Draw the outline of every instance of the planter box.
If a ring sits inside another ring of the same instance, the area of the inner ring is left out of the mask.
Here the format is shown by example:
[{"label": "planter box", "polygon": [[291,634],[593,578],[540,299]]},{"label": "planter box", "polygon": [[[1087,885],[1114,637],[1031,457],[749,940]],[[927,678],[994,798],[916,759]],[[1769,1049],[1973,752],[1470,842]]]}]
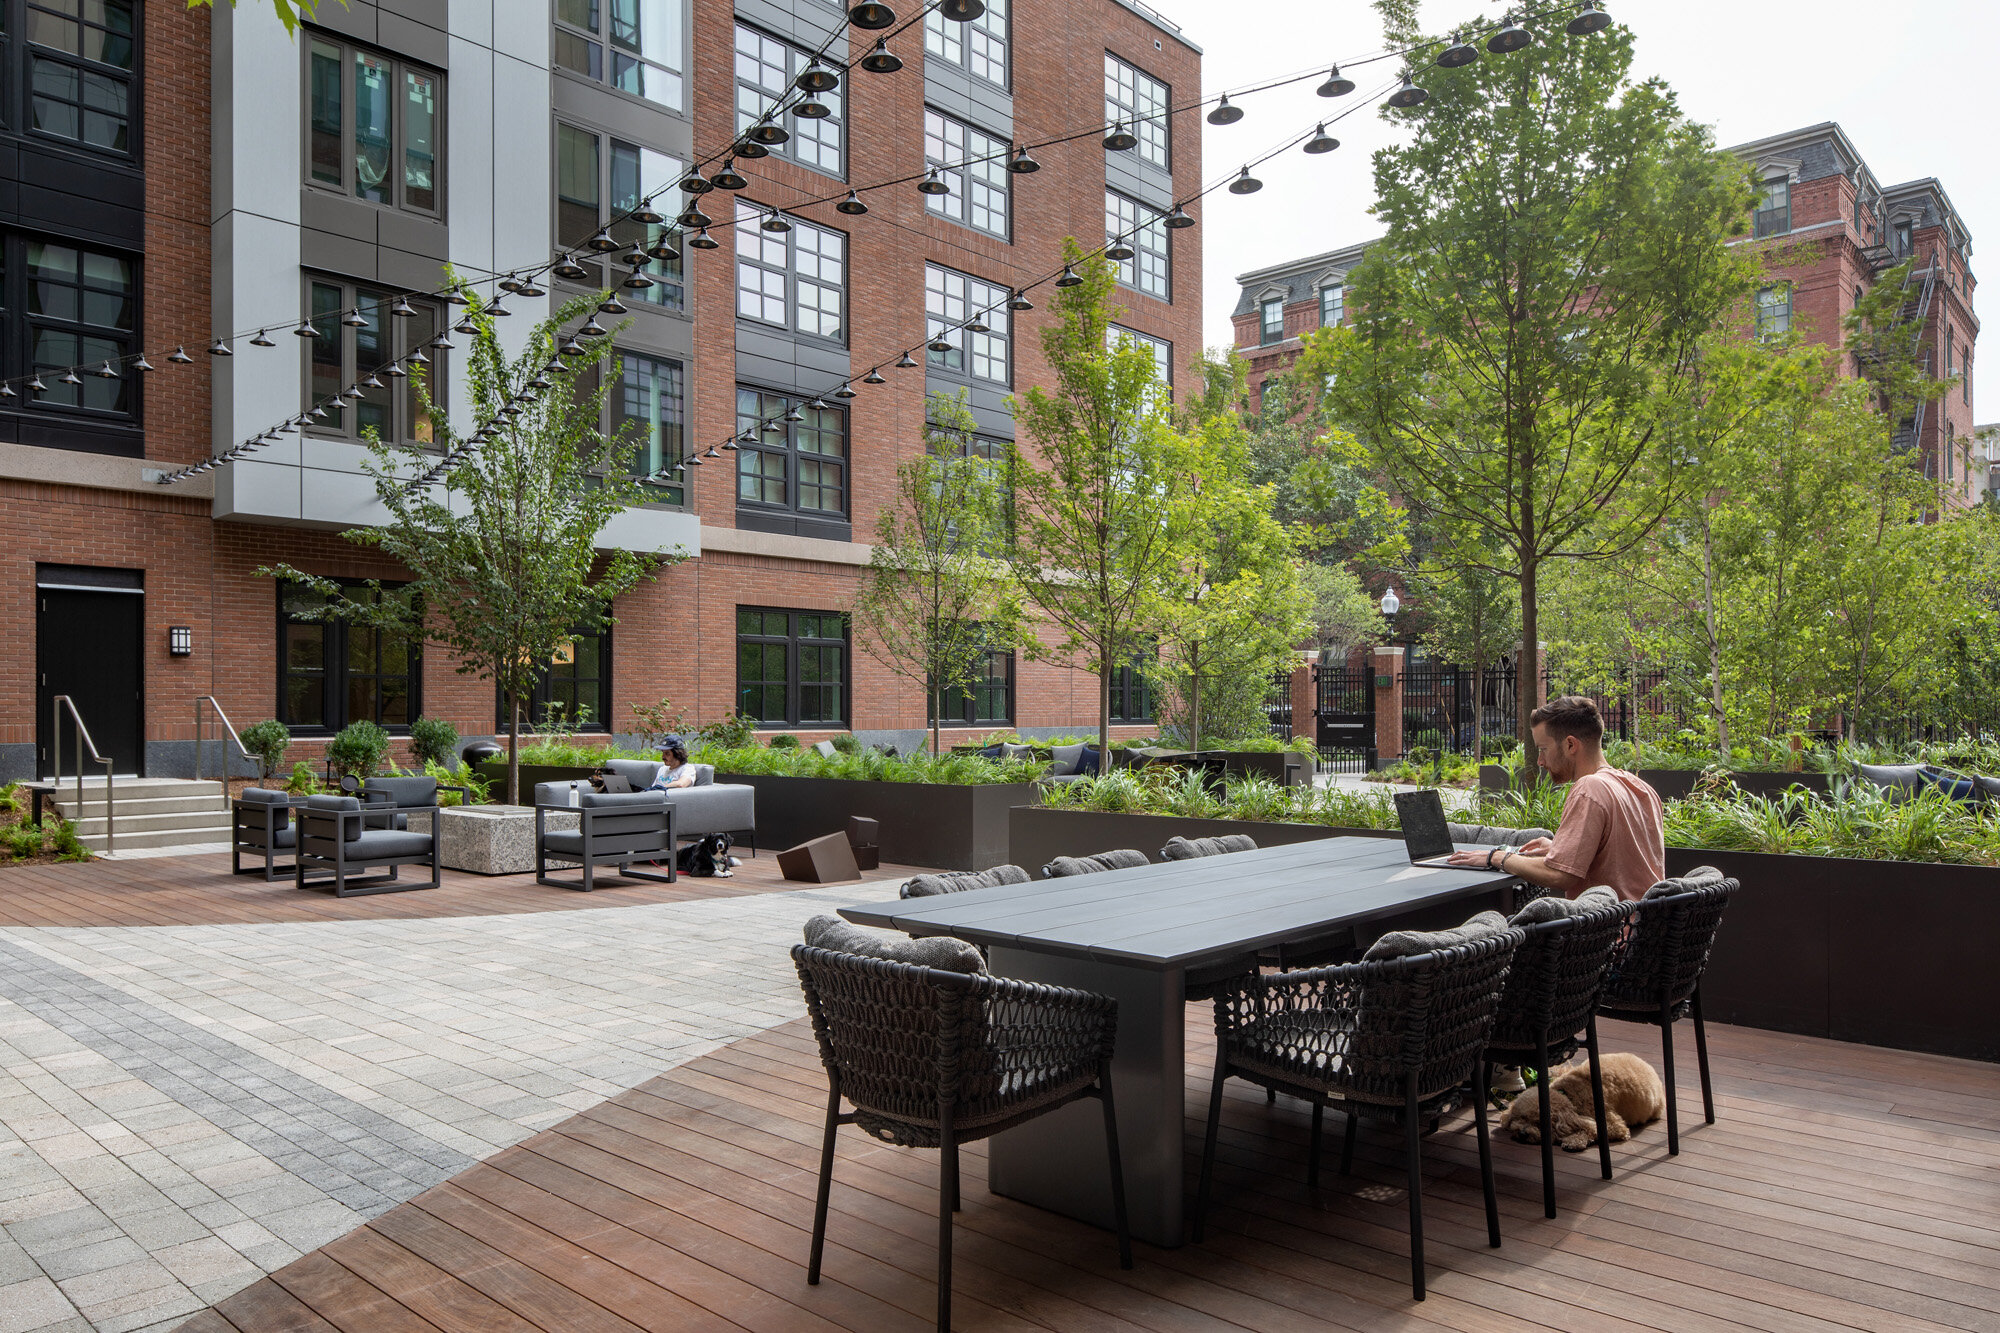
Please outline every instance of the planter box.
[{"label": "planter box", "polygon": [[[1796,785],[1823,797],[1829,790],[1829,779],[1825,774],[1806,772],[1731,771],[1730,777],[1745,794],[1761,796],[1776,796]],[[1698,770],[1639,769],[1636,775],[1653,787],[1663,799],[1679,799],[1689,796],[1701,774]]]},{"label": "planter box", "polygon": [[1018,806],[1010,812],[1010,833],[1006,858],[1039,878],[1040,868],[1058,855],[1081,856],[1118,848],[1137,848],[1155,862],[1161,861],[1160,849],[1175,834],[1190,838],[1246,833],[1262,847],[1287,845],[1341,836],[1379,837],[1400,840],[1400,833],[1305,824],[1193,818],[1056,809],[1038,806]]},{"label": "planter box", "polygon": [[956,870],[980,869],[1006,861],[1008,854],[1008,811],[1034,795],[1033,783],[966,786],[781,776],[716,773],[716,782],[750,785],[756,790],[758,846],[778,850],[823,835],[845,832],[848,818],[858,815],[880,821],[879,859],[907,865]]},{"label": "planter box", "polygon": [[1702,986],[1705,1016],[1723,1022],[1987,1061],[2000,1061],[2000,969],[1993,964],[1993,943],[2000,938],[2000,869],[1994,868],[1669,848],[1668,873],[1678,875],[1697,865],[1712,865],[1743,884],[1724,917]]}]

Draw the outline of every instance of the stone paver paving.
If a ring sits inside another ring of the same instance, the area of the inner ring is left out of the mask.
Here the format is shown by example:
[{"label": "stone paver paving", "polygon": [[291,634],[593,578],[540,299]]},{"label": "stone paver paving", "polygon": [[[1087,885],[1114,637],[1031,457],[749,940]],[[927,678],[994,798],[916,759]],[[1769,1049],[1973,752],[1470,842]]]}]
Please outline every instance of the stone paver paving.
[{"label": "stone paver paving", "polygon": [[894,888],[850,885],[809,891],[586,911],[488,917],[172,927],[0,929],[0,1333],[170,1329],[192,1313],[506,1146],[679,1063],[799,1016],[803,1008],[787,951],[808,916]]}]

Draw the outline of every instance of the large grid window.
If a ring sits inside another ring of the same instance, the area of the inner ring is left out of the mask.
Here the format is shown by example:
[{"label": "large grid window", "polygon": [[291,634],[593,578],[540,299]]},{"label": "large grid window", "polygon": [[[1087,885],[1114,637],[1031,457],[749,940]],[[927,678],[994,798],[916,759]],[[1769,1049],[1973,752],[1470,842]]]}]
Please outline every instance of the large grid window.
[{"label": "large grid window", "polygon": [[1754,221],[1754,236],[1761,237],[1785,233],[1791,230],[1789,182],[1784,175],[1762,181]]},{"label": "large grid window", "polygon": [[26,17],[30,125],[35,132],[105,152],[130,155],[134,146],[131,125],[132,82],[137,65],[137,18],[135,0],[27,0]]},{"label": "large grid window", "polygon": [[[537,726],[547,717],[582,732],[603,733],[610,732],[611,678],[611,628],[607,625],[575,632],[573,641],[557,650],[539,670],[533,689],[521,699],[523,725]],[[496,723],[502,732],[509,726],[508,703],[504,694],[496,690]]]},{"label": "large grid window", "polygon": [[1141,723],[1154,721],[1154,703],[1148,682],[1135,663],[1116,667],[1111,677],[1109,721],[1125,723]]},{"label": "large grid window", "polygon": [[[612,218],[609,228],[612,237],[628,247],[636,241],[650,247],[669,229],[663,224],[642,224],[623,216],[648,196],[644,193],[678,179],[685,167],[679,159],[585,128],[557,123],[557,239],[592,276],[586,281],[594,287],[617,286],[630,271],[623,263],[606,265],[582,245]],[[676,311],[685,308],[684,262],[678,258],[671,261],[652,260],[642,269],[655,285],[638,291],[619,287],[620,299],[642,301]],[[664,215],[675,212],[678,189],[668,188],[669,199],[655,198],[655,208]]]},{"label": "large grid window", "polygon": [[1143,160],[1162,169],[1169,167],[1168,118],[1169,90],[1165,84],[1125,61],[1107,52],[1105,56],[1105,114],[1107,123],[1123,122],[1138,139],[1136,154]]},{"label": "large grid window", "polygon": [[1006,168],[1007,143],[928,107],[925,112],[925,165],[939,168],[939,177],[950,189],[949,194],[925,194],[926,209],[1005,240],[1009,233],[1009,183],[1012,177]]},{"label": "large grid window", "polygon": [[[380,629],[343,620],[310,620],[302,616],[325,604],[322,595],[297,583],[280,583],[278,590],[279,674],[278,719],[293,730],[316,734],[336,732],[355,721],[371,721],[386,728],[405,729],[420,712],[421,652],[419,643]],[[343,595],[355,601],[375,601],[407,595],[392,585],[375,590],[364,584],[342,582]]]},{"label": "large grid window", "polygon": [[1333,283],[1322,287],[1319,292],[1320,302],[1320,320],[1323,327],[1335,327],[1344,323],[1344,285]]},{"label": "large grid window", "polygon": [[1260,343],[1267,344],[1282,341],[1285,335],[1284,328],[1284,301],[1282,297],[1265,299],[1260,306]]},{"label": "large grid window", "polygon": [[1012,724],[1014,712],[1014,655],[1011,650],[988,649],[974,670],[972,683],[969,688],[941,689],[933,681],[927,692],[930,706],[929,721],[942,726]]},{"label": "large grid window", "polygon": [[[329,278],[310,280],[308,296],[314,337],[306,341],[309,372],[304,406],[322,405],[327,416],[311,421],[306,428],[315,434],[359,440],[372,434],[388,442],[430,445],[434,437],[432,422],[420,402],[420,389],[427,387],[434,401],[440,400],[444,353],[429,347],[445,325],[441,305],[411,298],[414,317],[395,317],[388,313],[397,293]],[[428,362],[408,365],[403,376],[384,373],[385,366],[422,348]],[[363,396],[351,405],[326,405],[348,386],[359,386]],[[353,326],[344,321],[355,316],[362,322]]]},{"label": "large grid window", "polygon": [[1755,333],[1758,338],[1771,338],[1783,335],[1790,331],[1792,315],[1791,284],[1781,283],[1759,288],[1756,299]]},{"label": "large grid window", "polygon": [[844,343],[845,271],[846,235],[795,219],[786,219],[790,229],[779,233],[762,229],[764,213],[746,200],[737,224],[738,317],[792,329],[808,335]]},{"label": "large grid window", "polygon": [[925,13],[925,47],[928,55],[964,68],[974,75],[1003,88],[1008,85],[1008,53],[1009,25],[1007,0],[987,0],[984,12],[977,19],[964,23],[948,20],[933,7]]},{"label": "large grid window", "polygon": [[[788,97],[797,75],[807,66],[809,55],[783,41],[740,24],[735,29],[737,127],[740,132],[756,122],[768,108]],[[844,176],[843,153],[844,125],[844,98],[841,88],[817,96],[832,111],[828,117],[812,119],[786,114],[779,121],[791,136],[785,144],[774,146],[770,151],[837,178]]]},{"label": "large grid window", "polygon": [[556,0],[553,50],[556,66],[676,111],[685,108],[685,51],[683,35],[686,16],[684,0]]},{"label": "large grid window", "polygon": [[844,725],[848,715],[848,628],[845,616],[836,612],[796,611],[743,607],[737,609],[737,711],[764,724],[798,726],[821,724]]},{"label": "large grid window", "polygon": [[[685,403],[684,368],[679,361],[619,349],[610,360],[619,372],[605,396],[600,425],[607,439],[629,430],[636,444],[627,464],[631,475],[645,480],[659,502],[676,506],[686,503],[683,474],[664,471],[685,456]],[[575,392],[584,397],[596,393],[605,363],[594,363],[574,375]]]},{"label": "large grid window", "polygon": [[838,518],[847,512],[846,420],[844,411],[816,400],[806,401],[782,394],[741,386],[737,389],[737,427],[740,434],[756,441],[738,440],[738,504],[748,507],[791,510],[809,515]]},{"label": "large grid window", "polygon": [[[1011,291],[941,266],[925,265],[927,330],[932,341],[941,336],[953,345],[948,351],[929,350],[929,365],[1004,385],[1010,382],[1010,313],[1005,306]],[[989,331],[977,334],[961,327],[976,312]]]},{"label": "large grid window", "polygon": [[[4,269],[0,271],[0,347],[6,348],[5,373],[39,375],[44,387],[36,392],[23,391],[16,403],[33,409],[54,408],[129,417],[137,410],[132,375],[118,363],[134,350],[137,306],[137,263],[132,259],[61,243],[9,236],[3,240]],[[58,376],[74,366],[83,366],[80,384],[65,384]],[[109,361],[119,377],[107,378],[91,373],[90,368]]]},{"label": "large grid window", "polygon": [[1107,327],[1107,347],[1132,346],[1148,352],[1153,361],[1156,378],[1156,394],[1164,391],[1167,401],[1172,402],[1173,387],[1172,345],[1170,341],[1117,325]]},{"label": "large grid window", "polygon": [[317,35],[309,42],[309,122],[308,181],[362,200],[433,217],[443,216],[440,148],[442,144],[443,75],[404,61]]},{"label": "large grid window", "polygon": [[1134,258],[1117,261],[1117,277],[1121,284],[1164,300],[1170,299],[1168,239],[1163,217],[1157,210],[1116,192],[1106,190],[1106,240],[1122,236],[1136,251]]}]

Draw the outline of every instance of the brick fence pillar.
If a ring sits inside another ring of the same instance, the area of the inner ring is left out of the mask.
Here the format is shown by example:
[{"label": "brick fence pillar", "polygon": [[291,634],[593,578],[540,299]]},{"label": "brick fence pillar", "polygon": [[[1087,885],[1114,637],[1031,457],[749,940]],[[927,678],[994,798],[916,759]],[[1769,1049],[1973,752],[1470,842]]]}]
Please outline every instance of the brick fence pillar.
[{"label": "brick fence pillar", "polygon": [[1405,649],[1400,646],[1378,646],[1373,651],[1375,718],[1375,742],[1378,758],[1383,761],[1400,758],[1402,754],[1403,689],[1401,677]]},{"label": "brick fence pillar", "polygon": [[1537,645],[1534,692],[1536,707],[1546,703],[1548,698],[1548,653],[1547,646],[1544,642]]},{"label": "brick fence pillar", "polygon": [[1314,657],[1295,664],[1290,677],[1289,688],[1293,738],[1302,736],[1317,739],[1317,694],[1314,677]]}]

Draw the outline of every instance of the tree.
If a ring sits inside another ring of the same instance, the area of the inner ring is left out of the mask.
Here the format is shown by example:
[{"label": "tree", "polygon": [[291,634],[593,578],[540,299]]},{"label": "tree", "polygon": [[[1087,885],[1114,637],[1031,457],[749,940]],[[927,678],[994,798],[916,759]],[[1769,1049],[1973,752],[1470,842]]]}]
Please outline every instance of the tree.
[{"label": "tree", "polygon": [[1001,552],[1007,542],[1004,481],[988,460],[967,454],[965,446],[976,424],[962,399],[932,394],[924,430],[926,453],[898,466],[896,502],[880,514],[868,570],[854,600],[854,620],[865,652],[925,693],[931,724],[933,753],[940,751],[940,701],[971,690],[988,650],[1012,648],[1021,615]]},{"label": "tree", "polygon": [[[309,22],[316,19],[317,10],[322,0],[272,0],[274,10],[289,34],[295,34],[301,21]],[[187,0],[187,8],[191,10],[213,6],[216,0]],[[228,0],[231,8],[235,8],[239,0]],[[338,0],[343,8],[347,7],[347,0]]]},{"label": "tree", "polygon": [[[1427,615],[1419,639],[1444,660],[1469,665],[1474,692],[1473,749],[1475,760],[1483,760],[1485,731],[1482,699],[1485,666],[1520,644],[1518,610],[1513,585],[1493,572],[1494,554],[1477,548],[1487,535],[1476,531],[1435,540],[1426,558],[1417,567],[1410,582]],[[1459,719],[1451,718],[1449,725],[1455,729]]]},{"label": "tree", "polygon": [[1111,674],[1151,651],[1144,625],[1149,601],[1163,590],[1178,536],[1173,527],[1198,462],[1195,451],[1175,427],[1149,351],[1110,339],[1114,277],[1108,261],[1084,253],[1071,239],[1065,255],[1081,282],[1058,290],[1052,304],[1058,320],[1041,334],[1043,352],[1053,373],[1054,390],[1037,385],[1015,399],[1016,426],[1035,447],[1018,453],[1015,469],[1015,539],[1008,558],[1021,594],[1060,637],[1055,641],[1027,640],[1027,654],[1067,661],[1099,675],[1099,744],[1108,748]]},{"label": "tree", "polygon": [[[1549,562],[1610,559],[1640,542],[1674,500],[1680,459],[1657,447],[1664,429],[1685,410],[1697,347],[1747,287],[1748,261],[1725,244],[1750,207],[1743,167],[1715,153],[1705,129],[1687,122],[1663,83],[1630,83],[1631,35],[1621,28],[1579,38],[1550,23],[1529,49],[1452,70],[1426,70],[1429,106],[1383,113],[1414,130],[1409,143],[1377,152],[1373,171],[1385,236],[1347,279],[1354,325],[1311,333],[1298,373],[1326,388],[1334,412],[1360,435],[1390,489],[1433,525],[1483,534],[1477,557],[1486,571],[1516,584],[1524,643],[1539,643],[1538,587]],[[1535,651],[1520,653],[1517,726],[1525,742],[1535,696]],[[1406,43],[1411,6],[1400,1],[1383,7],[1395,45]]]},{"label": "tree", "polygon": [[[346,539],[392,555],[411,576],[400,596],[382,597],[375,581],[368,598],[347,596],[339,584],[282,565],[259,572],[308,585],[324,597],[315,617],[351,619],[441,646],[456,660],[456,671],[494,680],[508,708],[508,800],[519,803],[518,758],[521,704],[554,656],[580,633],[611,623],[614,599],[682,556],[676,552],[598,551],[595,539],[612,516],[652,497],[645,485],[627,471],[642,427],[638,422],[607,438],[599,428],[608,374],[579,384],[577,372],[608,362],[610,338],[592,339],[580,358],[561,357],[562,328],[594,309],[601,296],[577,297],[530,331],[523,352],[508,360],[477,295],[461,286],[474,325],[466,372],[475,423],[498,432],[482,445],[469,447],[420,382],[421,406],[430,421],[435,447],[385,443],[370,433],[367,469],[388,522],[347,532]],[[410,479],[462,447],[441,488],[411,486]],[[511,401],[525,406],[516,416],[500,413]]]}]

